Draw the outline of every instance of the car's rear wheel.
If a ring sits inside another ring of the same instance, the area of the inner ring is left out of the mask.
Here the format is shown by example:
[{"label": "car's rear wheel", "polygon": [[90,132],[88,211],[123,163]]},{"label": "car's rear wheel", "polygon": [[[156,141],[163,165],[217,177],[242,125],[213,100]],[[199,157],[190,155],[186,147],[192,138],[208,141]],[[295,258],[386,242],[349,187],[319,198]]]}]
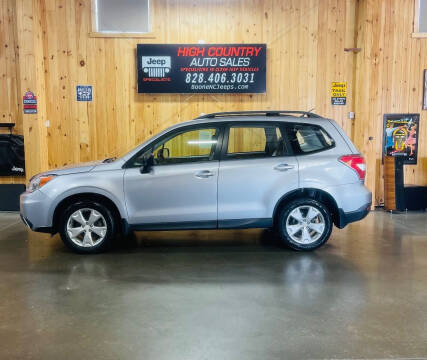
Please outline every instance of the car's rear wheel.
[{"label": "car's rear wheel", "polygon": [[110,209],[101,203],[84,201],[80,201],[66,208],[61,219],[61,228],[60,232],[63,242],[71,249],[79,253],[96,253],[104,251],[108,249],[115,235],[115,227],[114,218]]},{"label": "car's rear wheel", "polygon": [[293,200],[279,211],[277,222],[277,226],[279,234],[283,243],[292,249],[306,251],[313,250],[325,244],[329,238],[332,230],[332,220],[330,212],[325,205],[315,200],[307,198]]}]

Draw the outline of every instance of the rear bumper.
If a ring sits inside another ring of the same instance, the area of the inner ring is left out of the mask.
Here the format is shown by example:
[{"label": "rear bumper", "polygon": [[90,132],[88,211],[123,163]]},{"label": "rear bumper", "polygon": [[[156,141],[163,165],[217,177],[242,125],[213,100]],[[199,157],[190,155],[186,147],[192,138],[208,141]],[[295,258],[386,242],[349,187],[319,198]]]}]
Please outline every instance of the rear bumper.
[{"label": "rear bumper", "polygon": [[371,203],[367,203],[356,211],[349,212],[345,212],[341,209],[339,209],[339,224],[336,226],[341,229],[343,228],[350,223],[358,221],[363,219],[367,216],[370,211],[371,207]]}]

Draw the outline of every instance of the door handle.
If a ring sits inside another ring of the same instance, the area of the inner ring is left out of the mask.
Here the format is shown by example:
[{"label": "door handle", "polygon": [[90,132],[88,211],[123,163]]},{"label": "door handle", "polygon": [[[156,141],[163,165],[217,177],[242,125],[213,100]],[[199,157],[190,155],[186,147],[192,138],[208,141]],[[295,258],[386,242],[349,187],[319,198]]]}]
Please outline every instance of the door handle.
[{"label": "door handle", "polygon": [[214,176],[214,173],[208,170],[204,170],[197,172],[195,175],[195,177],[202,179],[207,178]]},{"label": "door handle", "polygon": [[294,168],[294,165],[290,165],[285,163],[281,163],[283,164],[280,164],[274,167],[275,170],[280,171],[286,171]]}]

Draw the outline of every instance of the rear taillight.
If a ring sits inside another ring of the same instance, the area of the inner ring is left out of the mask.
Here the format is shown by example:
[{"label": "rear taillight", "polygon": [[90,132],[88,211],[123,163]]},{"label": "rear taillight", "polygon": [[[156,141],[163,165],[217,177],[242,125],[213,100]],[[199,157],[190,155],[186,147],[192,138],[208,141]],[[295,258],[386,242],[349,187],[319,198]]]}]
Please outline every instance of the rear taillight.
[{"label": "rear taillight", "polygon": [[365,180],[366,170],[366,166],[364,158],[360,155],[346,155],[339,158],[339,161],[343,163],[353,169],[358,175],[361,180]]}]

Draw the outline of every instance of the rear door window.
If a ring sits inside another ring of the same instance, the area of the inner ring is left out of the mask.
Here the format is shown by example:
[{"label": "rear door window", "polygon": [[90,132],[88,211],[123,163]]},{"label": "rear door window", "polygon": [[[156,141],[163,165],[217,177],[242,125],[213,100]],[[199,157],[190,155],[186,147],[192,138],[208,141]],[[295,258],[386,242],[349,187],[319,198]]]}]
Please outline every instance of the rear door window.
[{"label": "rear door window", "polygon": [[305,154],[317,152],[326,150],[331,148],[335,146],[335,142],[326,131],[319,126],[315,125],[305,124],[290,124],[286,126],[286,132],[293,151],[295,155],[301,154]]},{"label": "rear door window", "polygon": [[257,125],[241,125],[231,126],[229,129],[228,143],[227,145],[226,158],[231,159],[258,158],[284,156],[288,154],[285,143],[283,139],[281,129],[277,126],[273,124]]}]

